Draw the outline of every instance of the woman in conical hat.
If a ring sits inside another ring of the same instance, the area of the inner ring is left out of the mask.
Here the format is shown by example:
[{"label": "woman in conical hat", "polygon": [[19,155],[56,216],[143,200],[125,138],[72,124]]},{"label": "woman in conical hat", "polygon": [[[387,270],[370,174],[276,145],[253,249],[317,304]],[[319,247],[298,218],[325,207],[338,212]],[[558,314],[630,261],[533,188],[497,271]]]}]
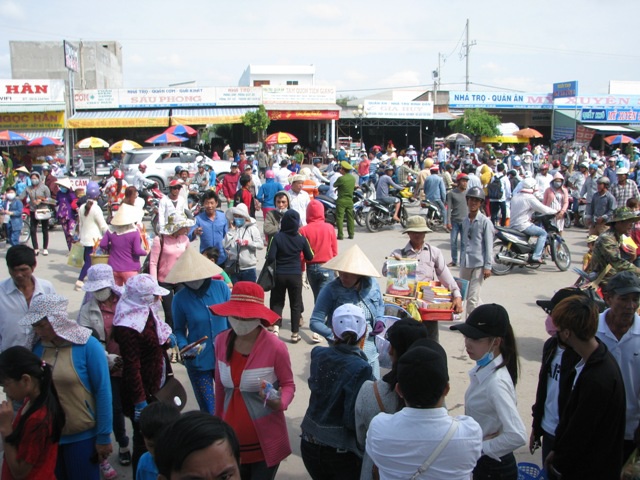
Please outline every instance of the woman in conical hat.
[{"label": "woman in conical hat", "polygon": [[[358,246],[355,245],[323,265],[323,268],[336,271],[339,276],[325,285],[318,296],[310,321],[311,330],[328,339],[333,341],[332,319],[334,310],[342,304],[353,304],[361,307],[364,312],[369,332],[373,330],[376,320],[384,315],[384,304],[381,291],[375,278],[382,276]],[[373,338],[367,334],[363,349],[371,365],[375,377],[379,379],[380,373],[377,349]]]}]

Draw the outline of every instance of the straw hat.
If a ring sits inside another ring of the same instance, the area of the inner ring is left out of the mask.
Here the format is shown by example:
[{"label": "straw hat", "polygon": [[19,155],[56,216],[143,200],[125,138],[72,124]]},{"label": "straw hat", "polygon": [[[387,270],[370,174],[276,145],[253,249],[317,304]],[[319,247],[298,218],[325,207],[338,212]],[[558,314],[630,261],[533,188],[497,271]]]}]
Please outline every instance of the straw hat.
[{"label": "straw hat", "polygon": [[214,263],[207,260],[194,246],[189,246],[178,259],[168,274],[165,278],[165,282],[175,284],[209,278],[220,274],[223,270]]},{"label": "straw hat", "polygon": [[117,226],[121,226],[133,224],[138,223],[141,219],[141,215],[143,212],[139,209],[133,206],[126,204],[121,204],[115,215],[113,217],[111,221],[111,225]]},{"label": "straw hat", "polygon": [[266,325],[272,325],[282,317],[264,305],[264,291],[262,287],[255,282],[241,281],[234,284],[231,294],[230,300],[226,302],[210,306],[209,308],[215,315],[222,316],[232,316],[241,319],[261,319]]},{"label": "straw hat", "polygon": [[298,181],[304,182],[306,179],[305,175],[297,174],[289,177],[288,176],[288,180],[290,184],[291,184]]},{"label": "straw hat", "polygon": [[31,173],[29,171],[26,167],[22,166],[15,169],[16,172],[21,172],[27,174]]},{"label": "straw hat", "polygon": [[62,187],[66,188],[69,190],[73,189],[69,178],[65,177],[63,178],[59,178],[55,183]]},{"label": "straw hat", "polygon": [[163,234],[170,235],[184,228],[190,228],[195,224],[195,220],[189,219],[184,215],[176,212],[169,215],[167,224],[162,229],[161,233]]},{"label": "straw hat", "polygon": [[346,251],[335,257],[323,265],[323,268],[358,275],[372,277],[381,277],[381,275],[368,258],[356,244]]},{"label": "straw hat", "polygon": [[412,232],[423,233],[429,233],[433,231],[427,226],[426,219],[422,216],[418,215],[414,215],[407,219],[406,228],[401,232],[404,233]]}]

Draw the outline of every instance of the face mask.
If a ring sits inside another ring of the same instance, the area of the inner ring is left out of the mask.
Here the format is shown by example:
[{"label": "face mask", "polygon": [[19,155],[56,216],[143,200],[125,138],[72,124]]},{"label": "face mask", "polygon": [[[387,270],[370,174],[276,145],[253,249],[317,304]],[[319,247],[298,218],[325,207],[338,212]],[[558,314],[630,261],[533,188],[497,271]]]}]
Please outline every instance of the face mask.
[{"label": "face mask", "polygon": [[6,199],[10,201],[14,199],[15,199],[16,195],[15,193],[7,193],[6,195]]},{"label": "face mask", "polygon": [[40,181],[39,179],[32,179],[31,181],[32,185],[36,186],[39,185]]},{"label": "face mask", "polygon": [[279,214],[280,213],[284,213],[283,214],[287,211],[287,208],[282,208],[278,209]]},{"label": "face mask", "polygon": [[63,193],[67,193],[68,191],[68,189],[64,187],[60,187],[59,190]]},{"label": "face mask", "polygon": [[234,317],[228,317],[228,320],[231,327],[238,336],[243,336],[248,334],[260,326],[261,322],[260,319],[242,319]]},{"label": "face mask", "polygon": [[93,292],[94,296],[98,302],[103,302],[107,300],[108,300],[112,293],[111,288],[107,287]]},{"label": "face mask", "polygon": [[192,281],[186,282],[184,282],[185,286],[193,290],[197,290],[202,286],[205,281],[205,279],[201,279]]},{"label": "face mask", "polygon": [[558,189],[559,188],[562,186],[562,181],[554,181],[553,184],[554,188]]},{"label": "face mask", "polygon": [[241,227],[245,224],[246,220],[243,218],[234,218],[234,225],[237,227]]},{"label": "face mask", "polygon": [[483,367],[487,365],[493,361],[494,357],[493,348],[495,340],[493,340],[488,350],[480,359],[476,360],[476,365],[479,367]]}]

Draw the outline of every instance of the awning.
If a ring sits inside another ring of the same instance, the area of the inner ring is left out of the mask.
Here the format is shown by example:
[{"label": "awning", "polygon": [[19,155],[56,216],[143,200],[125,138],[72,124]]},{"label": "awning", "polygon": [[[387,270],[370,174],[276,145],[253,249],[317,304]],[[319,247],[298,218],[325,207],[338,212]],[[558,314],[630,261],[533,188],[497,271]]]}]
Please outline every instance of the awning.
[{"label": "awning", "polygon": [[65,113],[63,109],[58,111],[38,112],[18,112],[8,113],[6,112],[0,113],[0,130],[10,130],[14,131],[25,130],[43,130],[62,129],[65,125]]},{"label": "awning", "polygon": [[0,104],[0,113],[11,113],[34,112],[63,112],[67,109],[65,103],[55,103],[51,104],[16,104],[6,105]]},{"label": "awning", "polygon": [[589,128],[597,131],[610,132],[635,132],[632,129],[618,125],[595,125],[587,123],[583,123],[582,125],[587,128]]},{"label": "awning", "polygon": [[14,130],[15,132],[28,138],[33,139],[39,137],[45,137],[43,136],[54,138],[59,140],[63,140],[64,134],[64,129],[40,129],[38,130]]},{"label": "awning", "polygon": [[72,129],[87,128],[118,128],[141,127],[167,127],[169,124],[169,109],[158,109],[156,110],[116,110],[94,111],[80,111],[67,120],[67,127]]},{"label": "awning", "polygon": [[171,125],[199,125],[222,124],[235,124],[242,123],[242,117],[245,113],[256,111],[255,107],[248,108],[240,107],[232,108],[206,108],[184,109],[172,109],[171,121]]},{"label": "awning", "polygon": [[307,104],[303,103],[297,104],[290,104],[266,104],[265,108],[271,120],[336,120],[340,119],[341,106],[334,104]]},{"label": "awning", "polygon": [[481,137],[481,142],[484,143],[529,143],[529,139],[521,137],[514,136],[508,135],[502,135],[504,136]]}]

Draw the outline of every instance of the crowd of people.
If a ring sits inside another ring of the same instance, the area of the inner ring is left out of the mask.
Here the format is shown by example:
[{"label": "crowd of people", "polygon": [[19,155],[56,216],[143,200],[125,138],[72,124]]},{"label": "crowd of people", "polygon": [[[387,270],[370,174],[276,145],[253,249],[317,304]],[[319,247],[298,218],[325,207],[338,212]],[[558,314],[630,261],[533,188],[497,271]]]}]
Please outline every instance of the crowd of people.
[{"label": "crowd of people", "polygon": [[[51,283],[35,275],[38,254],[48,255],[48,235],[43,237],[43,247],[14,244],[5,252],[9,275],[0,288],[0,380],[10,401],[0,404],[0,432],[4,446],[3,478],[109,479],[118,476],[110,463],[115,438],[118,463],[132,466],[133,479],[213,478],[274,479],[281,462],[292,454],[286,412],[297,390],[288,347],[282,336],[285,300],[289,298],[290,345],[298,344],[304,319],[303,287],[311,286],[314,302],[306,310],[314,347],[310,352],[309,403],[301,423],[300,453],[311,479],[353,478],[518,479],[515,451],[528,444],[532,453],[541,446],[548,479],[620,479],[624,462],[638,445],[640,414],[636,361],[640,338],[640,283],[634,234],[638,220],[638,193],[622,155],[613,155],[616,185],[596,157],[584,169],[581,152],[570,152],[555,166],[540,147],[522,153],[464,150],[454,157],[446,147],[418,152],[411,146],[399,154],[391,144],[385,151],[375,148],[352,161],[340,150],[306,168],[297,148],[292,158],[240,159],[221,183],[227,210],[202,167],[193,179],[178,172],[160,208],[160,235],[148,238],[135,188],[122,184],[117,170],[103,188],[92,181],[77,198],[64,178],[54,178],[59,217],[69,249],[78,241],[83,247],[84,263],[75,288],[85,293],[77,320],[68,317],[68,302]],[[600,276],[604,301],[596,302],[581,288],[564,289],[540,306],[546,311],[549,338],[544,347],[530,438],[516,406],[516,387],[521,379],[517,343],[507,309],[496,303],[482,304],[480,287],[491,275],[494,225],[507,225],[538,238],[532,261],[544,264],[544,232],[530,218],[534,211],[553,214],[560,231],[572,198],[575,205],[583,200],[593,248],[585,268]],[[388,261],[378,269],[357,244],[340,250],[345,217],[348,237],[353,239],[353,192],[356,186],[373,183],[379,199],[389,197],[389,188],[411,188],[413,197],[430,201],[441,211],[442,226],[451,232],[451,261],[425,238],[431,229],[422,215],[409,216],[402,228],[408,244],[389,251],[388,259],[417,259],[416,281],[437,280],[450,291],[451,310],[466,319],[450,328],[463,334],[467,356],[477,364],[470,370],[463,415],[451,416],[445,406],[450,388],[447,353],[439,343],[437,322],[422,322],[407,315],[386,326],[385,299],[376,278],[387,274]],[[185,366],[199,412],[180,413],[186,398],[175,389],[173,367],[180,360]],[[34,209],[52,195],[36,173],[21,195]],[[337,229],[324,221],[324,206],[315,198],[324,184],[337,201]],[[274,266],[275,285],[266,306],[264,289],[257,282],[262,258]],[[202,210],[194,218],[185,211],[190,184],[202,185]],[[11,233],[18,187],[10,186],[5,211]],[[454,266],[469,284],[465,301],[451,270]],[[112,196],[107,220],[97,201],[103,192]],[[255,217],[262,210],[263,232]]]}]

